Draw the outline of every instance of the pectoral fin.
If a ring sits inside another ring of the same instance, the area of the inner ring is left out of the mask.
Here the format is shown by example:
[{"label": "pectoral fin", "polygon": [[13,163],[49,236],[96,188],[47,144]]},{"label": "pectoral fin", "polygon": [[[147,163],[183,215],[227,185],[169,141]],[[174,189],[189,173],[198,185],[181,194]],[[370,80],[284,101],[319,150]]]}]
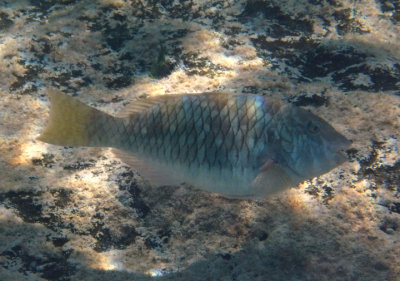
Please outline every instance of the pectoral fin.
[{"label": "pectoral fin", "polygon": [[271,194],[276,193],[285,189],[295,184],[290,177],[283,168],[282,168],[271,158],[266,161],[260,169],[259,174],[255,177],[251,183],[251,189],[255,197],[264,197]]}]

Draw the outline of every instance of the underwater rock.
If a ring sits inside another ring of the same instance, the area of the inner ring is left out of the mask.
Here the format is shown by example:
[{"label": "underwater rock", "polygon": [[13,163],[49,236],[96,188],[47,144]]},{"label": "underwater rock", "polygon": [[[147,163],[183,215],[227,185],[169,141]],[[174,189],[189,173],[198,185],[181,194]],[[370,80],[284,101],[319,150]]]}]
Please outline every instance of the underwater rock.
[{"label": "underwater rock", "polygon": [[[400,202],[399,198],[400,138],[399,30],[400,14],[398,1],[302,0],[297,1],[231,0],[152,1],[148,0],[57,1],[16,0],[0,2],[0,280],[155,280],[304,280],[338,280],[397,281],[400,274]],[[273,97],[293,103],[325,119],[354,143],[346,152],[349,162],[336,169],[293,187],[284,193],[261,200],[234,200],[203,192],[184,183],[176,186],[150,186],[138,171],[125,165],[107,149],[56,147],[35,141],[48,120],[49,106],[45,93],[50,88],[56,88],[93,107],[113,115],[130,102],[138,99],[166,94],[196,93],[214,91]]]}]

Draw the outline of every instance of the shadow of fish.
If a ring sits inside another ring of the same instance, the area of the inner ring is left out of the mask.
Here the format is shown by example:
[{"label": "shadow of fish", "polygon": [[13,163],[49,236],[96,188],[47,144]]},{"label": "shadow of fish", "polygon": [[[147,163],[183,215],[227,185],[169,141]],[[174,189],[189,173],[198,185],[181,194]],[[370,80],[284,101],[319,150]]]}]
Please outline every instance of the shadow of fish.
[{"label": "shadow of fish", "polygon": [[184,181],[205,190],[220,193],[228,197],[243,198],[263,197],[297,184],[305,180],[327,172],[346,160],[341,152],[349,145],[350,141],[340,134],[324,120],[305,110],[275,99],[254,95],[238,95],[223,93],[212,93],[176,95],[165,95],[137,101],[126,107],[115,117],[88,106],[64,94],[54,91],[49,91],[51,102],[50,120],[48,126],[40,136],[39,140],[52,144],[67,146],[80,146],[113,147],[114,151],[121,160],[135,168],[153,184],[164,185],[178,184]]}]

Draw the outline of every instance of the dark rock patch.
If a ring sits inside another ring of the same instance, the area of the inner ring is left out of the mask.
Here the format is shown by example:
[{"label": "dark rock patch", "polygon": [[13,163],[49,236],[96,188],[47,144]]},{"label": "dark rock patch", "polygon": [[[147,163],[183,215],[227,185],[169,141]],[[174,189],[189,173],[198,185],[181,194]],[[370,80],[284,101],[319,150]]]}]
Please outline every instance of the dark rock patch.
[{"label": "dark rock patch", "polygon": [[44,38],[34,39],[33,37],[32,42],[30,49],[30,53],[31,51],[37,59],[41,62],[43,62],[43,61],[46,56],[46,55],[50,54],[54,47],[49,39],[42,37]]},{"label": "dark rock patch", "polygon": [[400,161],[397,161],[393,166],[381,165],[375,165],[377,160],[378,155],[378,151],[384,148],[384,142],[373,141],[371,146],[371,150],[370,154],[366,157],[359,160],[360,165],[360,169],[358,172],[358,176],[361,178],[367,178],[379,185],[381,185],[390,190],[400,192]]},{"label": "dark rock patch", "polygon": [[321,95],[313,94],[311,96],[306,94],[303,94],[299,95],[293,96],[288,99],[288,102],[295,104],[297,106],[312,106],[317,107],[324,106],[328,106],[329,102],[329,98]]},{"label": "dark rock patch", "polygon": [[112,237],[109,228],[105,227],[103,222],[96,222],[89,231],[90,235],[92,235],[97,241],[94,248],[95,251],[100,252],[105,251],[111,248],[112,242]]},{"label": "dark rock patch", "polygon": [[131,30],[126,27],[126,25],[122,24],[118,24],[118,25],[114,27],[106,26],[105,30],[103,31],[103,35],[105,39],[106,42],[111,49],[115,51],[119,51],[124,45],[125,42],[133,39],[133,35]]},{"label": "dark rock patch", "polygon": [[133,75],[134,71],[134,67],[128,63],[118,63],[120,62],[116,63],[112,66],[104,70],[104,73],[113,75],[115,77],[109,78],[105,78],[105,84],[107,88],[112,89],[120,89],[126,87],[130,85],[134,82]]},{"label": "dark rock patch", "polygon": [[172,232],[171,230],[167,229],[162,229],[157,231],[156,235],[149,235],[149,236],[145,238],[145,245],[148,249],[161,248],[168,242],[171,236]]},{"label": "dark rock patch", "polygon": [[97,17],[80,16],[79,18],[78,16],[78,20],[85,22],[88,30],[94,32],[101,31],[104,27],[104,25],[101,20],[101,16]]},{"label": "dark rock patch", "polygon": [[150,213],[151,209],[142,198],[141,194],[142,192],[140,188],[138,187],[136,182],[133,178],[133,172],[130,170],[119,174],[117,182],[122,193],[118,197],[121,203],[134,209],[138,217],[142,219],[146,217]]},{"label": "dark rock patch", "polygon": [[55,206],[60,207],[58,208],[63,208],[67,207],[72,200],[71,196],[73,192],[70,190],[69,190],[62,188],[63,189],[53,190],[49,192],[54,196],[55,200]]},{"label": "dark rock patch", "polygon": [[[334,190],[332,187],[326,184],[321,187],[321,188],[316,185],[311,185],[306,188],[305,193],[312,195],[315,198],[320,198],[325,205],[329,204],[329,201],[333,199],[335,195]],[[320,185],[323,182],[319,182]]]},{"label": "dark rock patch", "polygon": [[57,5],[67,5],[75,3],[78,0],[30,0],[31,5],[38,8],[41,11],[46,12],[54,6]]},{"label": "dark rock patch", "polygon": [[399,226],[399,222],[393,218],[389,217],[385,217],[382,222],[380,226],[379,225],[379,229],[388,234],[393,234],[393,232],[397,230]]},{"label": "dark rock patch", "polygon": [[[373,191],[377,190],[377,186],[381,186],[389,191],[393,192],[394,196],[390,198],[381,201],[379,204],[387,208],[389,213],[400,213],[400,202],[398,195],[400,192],[400,161],[395,162],[392,166],[384,165],[378,163],[378,152],[385,148],[383,142],[372,141],[371,150],[368,156],[357,160],[360,164],[360,168],[357,174],[360,179],[366,178],[372,182],[370,189]],[[388,227],[389,224],[385,222],[380,226],[381,230],[387,232],[386,229],[390,228],[397,229],[397,223],[394,223],[395,227]],[[375,193],[373,192],[371,196],[376,197]]]},{"label": "dark rock patch", "polygon": [[145,239],[145,245],[147,248],[148,249],[161,248],[163,246],[161,242],[158,240],[156,236],[151,235]]},{"label": "dark rock patch", "polygon": [[107,101],[103,99],[98,100],[97,102],[102,104],[113,103],[118,103],[124,101],[124,98],[121,97],[117,95],[116,96],[111,99],[112,100]]},{"label": "dark rock patch", "polygon": [[400,192],[400,161],[397,161],[393,166],[381,165],[375,168],[370,167],[364,168],[363,175],[369,178],[374,180],[377,184],[381,185],[390,190]]},{"label": "dark rock patch", "polygon": [[[50,81],[52,81],[53,86],[60,87],[64,87],[75,92],[79,89],[77,88],[88,86],[91,82],[91,78],[87,77],[88,76],[84,77],[84,72],[79,68],[82,66],[76,65],[77,66],[70,65],[71,69],[65,70],[64,70],[58,74],[49,78]],[[74,85],[71,84],[71,81],[75,78],[80,78],[79,81],[74,82]]]},{"label": "dark rock patch", "polygon": [[117,229],[112,230],[106,226],[105,226],[104,222],[100,221],[95,221],[92,227],[89,231],[90,235],[94,237],[97,241],[93,249],[98,252],[106,251],[113,248],[118,249],[124,249],[131,244],[134,243],[136,238],[138,234],[133,226],[126,225],[122,225]]},{"label": "dark rock patch", "polygon": [[394,212],[395,213],[400,214],[400,202],[392,202],[390,206],[389,207],[390,212]]},{"label": "dark rock patch", "polygon": [[108,89],[113,89],[115,90],[127,87],[132,84],[133,79],[130,77],[120,76],[118,76],[114,78],[110,78],[106,79],[106,83],[105,84]]},{"label": "dark rock patch", "polygon": [[83,170],[89,168],[94,167],[96,160],[92,159],[87,160],[89,161],[82,160],[84,161],[78,161],[74,163],[63,166],[64,170]]},{"label": "dark rock patch", "polygon": [[256,46],[257,50],[261,56],[269,56],[282,59],[289,59],[297,53],[295,52],[305,52],[315,49],[319,46],[319,42],[309,39],[303,36],[298,40],[293,40],[289,41],[278,39],[274,40],[270,40],[267,36],[263,35],[259,35],[255,38],[251,38],[252,43]]},{"label": "dark rock patch", "polygon": [[137,215],[141,218],[143,218],[147,216],[150,211],[151,211],[149,206],[144,202],[140,195],[141,191],[135,182],[132,182],[127,190],[132,197],[132,202],[129,206],[136,210]]},{"label": "dark rock patch", "polygon": [[44,153],[43,155],[42,153],[42,158],[33,158],[32,160],[32,164],[36,166],[40,166],[44,167],[51,168],[53,167],[55,163],[54,159],[54,155],[49,153]]},{"label": "dark rock patch", "polygon": [[244,42],[240,40],[232,39],[234,38],[230,38],[227,40],[223,40],[221,44],[225,49],[229,50],[233,50],[235,46],[240,46],[244,45]]},{"label": "dark rock patch", "polygon": [[337,8],[342,7],[343,7],[343,3],[342,5],[341,1],[337,0],[326,0],[326,2],[334,7],[339,7]]},{"label": "dark rock patch", "polygon": [[[355,90],[374,91],[392,91],[400,89],[400,84],[398,78],[400,74],[400,65],[396,64],[392,69],[376,68],[370,68],[364,64],[360,66],[353,66],[348,68],[342,72],[338,72],[334,73],[332,77],[334,82],[338,83],[340,89],[347,91]],[[370,85],[358,84],[360,85],[354,83],[354,80],[358,73],[366,75],[370,78],[371,83]]]},{"label": "dark rock patch", "polygon": [[183,62],[188,69],[187,72],[188,75],[197,75],[206,76],[212,78],[219,74],[217,73],[224,70],[224,68],[218,65],[213,64],[211,61],[204,57],[202,57],[198,54],[194,53],[187,53],[182,56],[182,58]]},{"label": "dark rock patch", "polygon": [[33,273],[37,273],[43,278],[47,280],[53,280],[66,281],[70,280],[70,276],[73,275],[76,270],[76,266],[69,262],[68,259],[72,252],[73,251],[65,251],[48,253],[44,253],[39,256],[33,256],[28,249],[23,246],[17,245],[0,253],[0,256],[7,258],[8,262],[1,262],[0,267],[7,269],[13,264],[17,264],[19,263],[22,265],[19,271],[26,274],[29,272]]},{"label": "dark rock patch", "polygon": [[130,61],[134,59],[134,57],[133,53],[129,52],[124,52],[126,53],[122,53],[119,58],[120,61],[125,60]]},{"label": "dark rock patch", "polygon": [[278,247],[268,249],[269,253],[265,265],[269,270],[274,269],[278,269],[282,272],[282,276],[278,276],[283,280],[285,279],[300,280],[304,279],[304,269],[307,265],[311,255],[304,250],[294,247],[290,247],[285,245],[277,245]]},{"label": "dark rock patch", "polygon": [[368,156],[365,157],[361,159],[359,159],[360,166],[360,170],[358,172],[359,175],[364,176],[370,174],[372,170],[371,165],[375,162],[376,162],[378,155],[378,150],[383,148],[384,144],[384,142],[373,140],[371,144],[371,150]]},{"label": "dark rock patch", "polygon": [[[230,27],[228,27],[224,29],[224,33],[229,36],[233,36],[238,34],[244,31],[242,27],[234,26]],[[228,49],[230,49],[225,46],[224,47]]]},{"label": "dark rock patch", "polygon": [[139,234],[138,234],[133,226],[125,225],[120,228],[121,235],[119,235],[115,241],[114,246],[117,249],[124,249],[131,244],[134,243],[136,238]]},{"label": "dark rock patch", "polygon": [[367,55],[359,53],[353,48],[349,47],[342,49],[331,49],[319,44],[317,48],[303,52],[298,55],[294,55],[289,59],[288,63],[290,66],[298,68],[302,75],[308,78],[313,79],[319,77],[325,77],[332,73],[335,73],[353,65],[363,63]]},{"label": "dark rock patch", "polygon": [[10,19],[8,14],[4,12],[0,11],[0,30],[6,29],[12,26],[13,25],[13,21]]},{"label": "dark rock patch", "polygon": [[308,194],[313,196],[314,198],[318,198],[321,192],[321,191],[318,187],[314,185],[311,185],[306,188],[305,193],[309,193]]},{"label": "dark rock patch", "polygon": [[249,94],[258,94],[259,90],[260,89],[256,86],[250,85],[252,86],[243,86],[242,89],[242,93]]},{"label": "dark rock patch", "polygon": [[[107,9],[102,9],[97,15],[92,17],[84,16],[79,17],[79,20],[84,21],[90,31],[95,32],[99,31],[101,32],[105,42],[111,50],[118,52],[123,48],[126,41],[132,40],[137,32],[137,28],[129,28],[129,21],[126,15],[121,15],[120,13]],[[110,22],[113,21],[114,23]]]},{"label": "dark rock patch", "polygon": [[175,62],[169,58],[166,58],[166,48],[162,46],[161,45],[159,52],[157,60],[154,62],[149,71],[150,75],[157,79],[165,77],[172,73],[176,65],[176,62]]},{"label": "dark rock patch", "polygon": [[194,9],[194,5],[193,1],[177,1],[165,0],[161,0],[162,5],[166,5],[164,7],[169,13],[170,16],[174,18],[178,18],[186,21],[193,20],[199,17],[200,17],[199,11]]},{"label": "dark rock patch", "polygon": [[322,190],[324,191],[321,197],[322,197],[323,203],[327,204],[332,198],[333,200],[334,194],[334,190],[332,189],[333,188],[327,185],[323,185],[325,186],[322,186]]},{"label": "dark rock patch", "polygon": [[321,3],[325,0],[309,0],[309,3],[314,5],[318,5],[323,4]]},{"label": "dark rock patch", "polygon": [[400,2],[396,0],[376,0],[374,1],[380,4],[381,11],[384,13],[391,12],[390,20],[395,24],[398,24],[400,21]]},{"label": "dark rock patch", "polygon": [[49,229],[56,232],[62,229],[70,229],[74,234],[79,232],[72,223],[66,224],[59,215],[54,212],[48,212],[49,210],[53,210],[56,208],[63,208],[67,206],[71,200],[69,191],[63,191],[62,189],[51,193],[56,197],[54,205],[44,205],[39,202],[43,202],[42,194],[45,194],[41,191],[11,191],[4,193],[0,193],[0,202],[3,203],[6,208],[12,208],[16,210],[25,223],[40,223]]},{"label": "dark rock patch", "polygon": [[43,222],[43,216],[42,211],[43,207],[39,199],[43,192],[25,191],[18,191],[20,192],[12,191],[8,191],[10,192],[0,194],[0,201],[8,201],[8,205],[6,202],[6,206],[11,206],[15,208],[18,212],[20,216],[25,222],[32,223],[39,222]]},{"label": "dark rock patch", "polygon": [[269,236],[268,232],[267,232],[264,230],[259,228],[255,228],[249,232],[250,237],[254,237],[258,239],[260,241],[265,241]]},{"label": "dark rock patch", "polygon": [[353,18],[352,15],[355,11],[351,9],[347,8],[348,9],[337,10],[333,15],[337,22],[338,23],[336,27],[337,32],[339,35],[343,35],[347,33],[368,33],[368,31],[364,30],[360,22]]},{"label": "dark rock patch", "polygon": [[352,162],[357,160],[356,158],[358,151],[358,150],[354,148],[349,148],[351,149],[346,150],[346,154],[349,160]]},{"label": "dark rock patch", "polygon": [[248,0],[240,17],[242,22],[248,21],[257,16],[257,15],[261,15],[265,18],[271,21],[270,25],[266,27],[266,34],[272,37],[276,38],[280,38],[285,36],[289,36],[308,35],[312,34],[313,30],[312,22],[299,18],[301,17],[296,18],[291,15],[285,14],[278,6],[274,6],[270,1],[262,0]]},{"label": "dark rock patch", "polygon": [[120,22],[122,22],[122,23],[126,21],[127,20],[127,16],[125,15],[119,14],[121,13],[116,12],[112,17],[113,20]]},{"label": "dark rock patch", "polygon": [[217,256],[218,256],[225,260],[231,260],[232,256],[231,254],[227,253],[220,253],[222,254],[217,254]]},{"label": "dark rock patch", "polygon": [[52,237],[51,240],[54,246],[56,247],[60,247],[64,246],[68,241],[69,243],[69,239],[66,237]]},{"label": "dark rock patch", "polygon": [[25,61],[21,61],[18,63],[25,66],[25,72],[22,76],[16,75],[18,74],[13,74],[17,79],[16,81],[11,84],[9,88],[10,92],[12,92],[23,89],[28,83],[28,87],[24,89],[23,94],[31,93],[32,92],[36,91],[37,87],[34,83],[37,79],[40,73],[43,72],[43,67],[36,65],[29,64],[25,65]]},{"label": "dark rock patch", "polygon": [[120,190],[127,190],[129,187],[133,179],[134,175],[134,174],[131,170],[127,168],[126,171],[123,172],[118,175],[118,180],[117,180]]},{"label": "dark rock patch", "polygon": [[380,261],[376,262],[374,265],[374,268],[379,271],[386,271],[390,269],[390,267],[386,264],[382,262],[378,262]]},{"label": "dark rock patch", "polygon": [[[132,12],[133,15],[142,19],[149,19],[147,20],[155,19],[160,17],[165,13],[169,14],[173,18],[178,18],[187,21],[196,19],[200,17],[199,10],[195,8],[195,3],[192,1],[174,1],[170,0],[152,1],[145,1],[135,0],[131,2],[133,7]],[[219,0],[214,2],[220,2]]]}]

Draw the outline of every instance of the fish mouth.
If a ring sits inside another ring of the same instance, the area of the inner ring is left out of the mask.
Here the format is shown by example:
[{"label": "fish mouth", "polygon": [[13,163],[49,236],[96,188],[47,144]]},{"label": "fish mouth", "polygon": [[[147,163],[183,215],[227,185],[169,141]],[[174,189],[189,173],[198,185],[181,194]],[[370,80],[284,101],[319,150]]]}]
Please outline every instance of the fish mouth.
[{"label": "fish mouth", "polygon": [[337,150],[335,157],[335,162],[338,164],[344,163],[348,159],[346,151],[343,149],[338,151]]},{"label": "fish mouth", "polygon": [[342,163],[346,161],[348,158],[347,149],[348,151],[349,146],[353,143],[352,140],[346,139],[348,138],[343,138],[343,140],[337,145],[333,151],[335,151],[336,157],[335,157],[338,163]]},{"label": "fish mouth", "polygon": [[339,152],[342,151],[344,152],[353,142],[353,141],[348,139],[343,136],[340,135],[340,137],[335,139],[332,143],[330,143],[329,147],[331,151]]},{"label": "fish mouth", "polygon": [[353,142],[352,140],[345,138],[342,145],[344,148],[348,148]]}]

